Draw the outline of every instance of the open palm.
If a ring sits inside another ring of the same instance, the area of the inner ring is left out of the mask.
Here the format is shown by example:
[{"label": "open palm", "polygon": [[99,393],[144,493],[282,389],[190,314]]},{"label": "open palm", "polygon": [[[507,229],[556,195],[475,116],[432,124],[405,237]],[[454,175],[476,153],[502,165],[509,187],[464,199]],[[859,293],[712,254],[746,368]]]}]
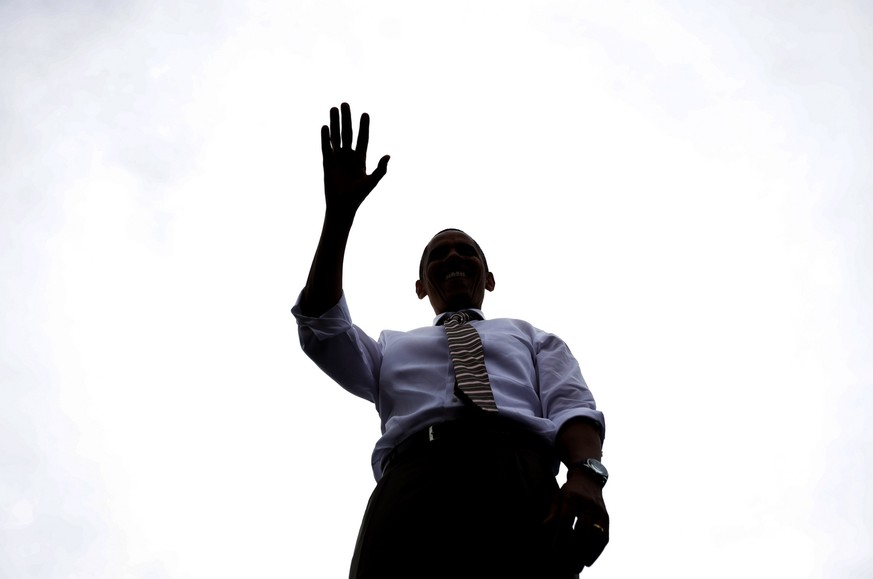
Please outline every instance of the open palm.
[{"label": "open palm", "polygon": [[330,125],[322,126],[321,133],[326,204],[328,212],[335,212],[341,215],[353,216],[360,205],[387,172],[388,154],[382,157],[373,173],[368,175],[366,171],[366,159],[369,136],[369,115],[364,112],[361,116],[356,147],[352,148],[353,132],[350,108],[347,103],[341,103],[341,111],[334,107],[330,110]]}]

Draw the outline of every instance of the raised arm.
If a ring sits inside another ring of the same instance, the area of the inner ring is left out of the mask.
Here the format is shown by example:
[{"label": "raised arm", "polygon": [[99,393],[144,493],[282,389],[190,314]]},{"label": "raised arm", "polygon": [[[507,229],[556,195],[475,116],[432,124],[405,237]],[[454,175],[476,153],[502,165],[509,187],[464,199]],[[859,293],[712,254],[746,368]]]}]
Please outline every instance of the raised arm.
[{"label": "raised arm", "polygon": [[309,316],[319,316],[336,304],[342,293],[343,264],[346,245],[354,218],[360,205],[386,173],[389,155],[382,156],[371,175],[366,173],[366,158],[369,136],[369,117],[366,112],[361,115],[356,148],[352,149],[353,135],[351,112],[348,103],[342,103],[339,110],[335,107],[330,109],[330,125],[321,128],[321,140],[324,174],[325,212],[322,231],[300,304],[302,313]]}]

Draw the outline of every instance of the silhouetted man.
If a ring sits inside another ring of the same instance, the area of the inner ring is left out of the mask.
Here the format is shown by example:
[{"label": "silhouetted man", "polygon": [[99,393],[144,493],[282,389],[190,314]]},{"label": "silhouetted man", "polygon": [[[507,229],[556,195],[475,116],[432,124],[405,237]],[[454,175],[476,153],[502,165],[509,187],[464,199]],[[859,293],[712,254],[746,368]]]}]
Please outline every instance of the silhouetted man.
[{"label": "silhouetted man", "polygon": [[[595,560],[608,542],[609,520],[601,492],[608,475],[600,461],[605,422],[583,378],[578,363],[562,340],[519,319],[485,319],[481,309],[485,293],[496,286],[480,246],[462,230],[450,229],[439,232],[426,244],[415,289],[419,299],[428,298],[437,317],[433,325],[406,332],[384,330],[376,341],[352,323],[342,288],[343,262],[348,237],[357,209],[386,173],[389,156],[382,157],[372,175],[365,172],[370,120],[366,112],[361,116],[356,149],[352,145],[352,118],[348,104],[330,110],[330,124],[321,131],[326,206],[323,228],[306,285],[292,311],[298,321],[302,349],[321,369],[347,390],[375,404],[383,430],[371,457],[376,484],[362,521],[349,576],[355,579],[431,578],[493,578],[569,579]],[[567,481],[558,487],[559,460],[567,466]],[[341,422],[331,423],[331,411],[322,409],[329,428],[347,429]]]}]

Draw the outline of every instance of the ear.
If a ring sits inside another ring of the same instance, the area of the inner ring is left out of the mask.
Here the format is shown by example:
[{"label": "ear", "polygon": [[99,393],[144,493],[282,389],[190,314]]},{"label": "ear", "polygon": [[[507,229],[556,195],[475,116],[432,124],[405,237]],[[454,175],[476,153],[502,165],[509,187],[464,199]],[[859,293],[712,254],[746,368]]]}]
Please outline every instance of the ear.
[{"label": "ear", "polygon": [[485,289],[489,291],[493,291],[495,287],[495,280],[493,275],[490,271],[486,275],[486,280]]},{"label": "ear", "polygon": [[424,284],[419,280],[417,280],[415,284],[416,292],[417,295],[419,299],[422,299],[427,296],[427,293],[424,287]]}]

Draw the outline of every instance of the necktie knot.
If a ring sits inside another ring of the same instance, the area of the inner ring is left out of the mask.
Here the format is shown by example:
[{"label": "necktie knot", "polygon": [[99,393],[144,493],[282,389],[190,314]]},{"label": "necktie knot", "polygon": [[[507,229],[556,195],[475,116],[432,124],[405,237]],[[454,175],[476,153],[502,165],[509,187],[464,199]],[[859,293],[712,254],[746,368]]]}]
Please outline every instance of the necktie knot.
[{"label": "necktie knot", "polygon": [[452,314],[445,322],[444,326],[445,325],[453,327],[462,325],[468,322],[471,318],[470,314],[466,311],[462,310]]}]

